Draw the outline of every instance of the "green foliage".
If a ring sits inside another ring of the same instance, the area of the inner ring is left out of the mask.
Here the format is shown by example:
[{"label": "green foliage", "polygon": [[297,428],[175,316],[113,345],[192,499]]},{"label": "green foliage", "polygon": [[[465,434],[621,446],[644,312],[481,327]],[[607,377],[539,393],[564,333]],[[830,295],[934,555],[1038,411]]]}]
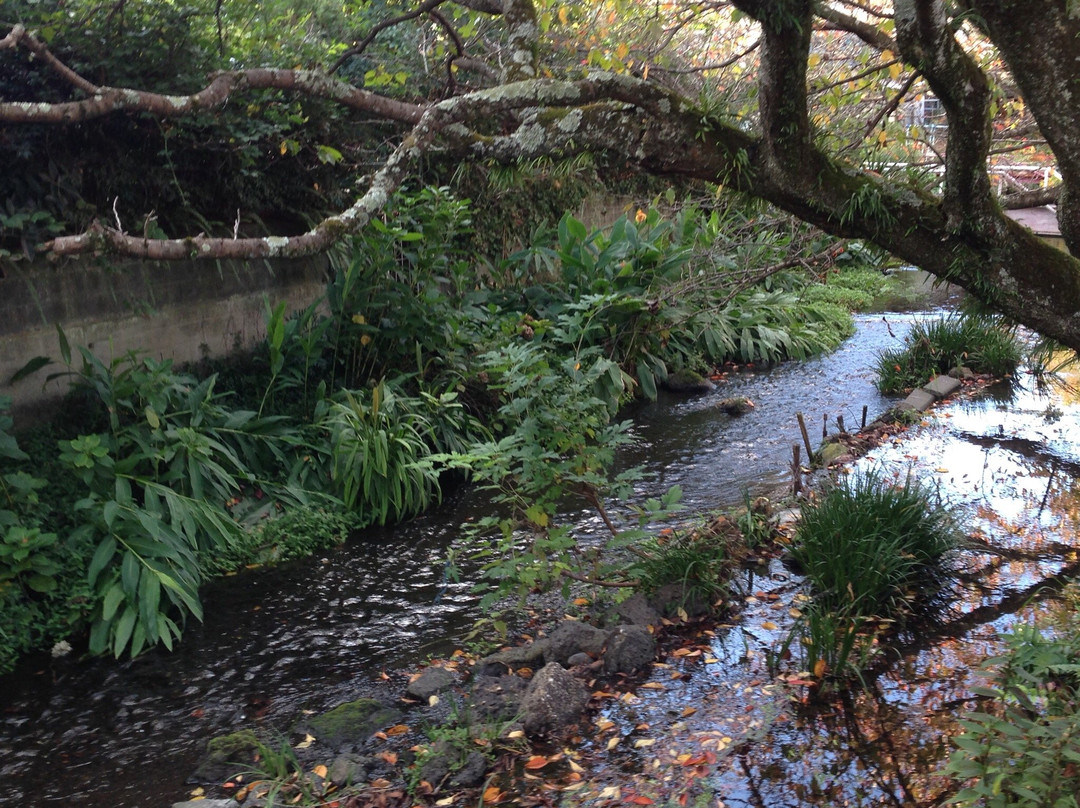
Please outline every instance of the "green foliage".
[{"label": "green foliage", "polygon": [[260,564],[272,564],[282,561],[307,557],[318,551],[328,549],[344,543],[352,531],[358,528],[360,524],[356,514],[330,507],[303,505],[296,505],[279,514],[260,521],[253,527],[249,528],[236,544],[224,550],[209,562],[215,570],[227,571],[243,565]]},{"label": "green foliage", "polygon": [[801,294],[802,300],[807,303],[829,303],[851,311],[867,311],[875,308],[877,302],[901,293],[897,280],[897,275],[884,275],[879,268],[867,266],[855,266],[827,273],[820,283],[810,284]]},{"label": "green foliage", "polygon": [[1032,626],[1020,626],[1006,638],[1008,650],[1005,656],[987,662],[991,686],[975,688],[982,700],[979,711],[966,713],[958,722],[964,731],[952,739],[956,747],[943,772],[956,780],[962,787],[947,803],[972,808],[1077,808],[1080,795],[1080,622],[1072,603],[1063,624],[1051,633]]},{"label": "green foliage", "polygon": [[356,513],[361,524],[384,524],[417,514],[439,499],[438,475],[440,470],[430,461],[432,426],[424,414],[424,401],[397,395],[383,381],[367,393],[344,390],[342,400],[330,402],[318,424],[329,436],[333,480],[346,508]]},{"label": "green foliage", "polygon": [[685,601],[697,600],[713,604],[726,598],[729,593],[731,572],[735,565],[728,542],[731,538],[719,533],[680,532],[666,536],[652,538],[638,546],[638,553],[631,567],[631,573],[644,591],[654,591],[668,584],[680,585]]},{"label": "green foliage", "polygon": [[915,598],[930,594],[943,574],[941,558],[958,544],[958,532],[952,517],[938,497],[909,476],[897,485],[871,471],[829,486],[818,499],[804,508],[790,556],[810,582],[814,598],[792,633],[806,657],[804,667],[819,676],[826,671],[840,678],[857,671],[869,652],[874,627],[885,627],[911,610]]},{"label": "green foliage", "polygon": [[923,385],[935,376],[946,373],[961,365],[980,373],[1001,377],[1014,372],[1023,355],[1013,327],[1007,325],[999,318],[985,315],[958,314],[927,323],[917,322],[904,340],[904,349],[883,352],[878,359],[878,386],[884,392],[896,392]]}]

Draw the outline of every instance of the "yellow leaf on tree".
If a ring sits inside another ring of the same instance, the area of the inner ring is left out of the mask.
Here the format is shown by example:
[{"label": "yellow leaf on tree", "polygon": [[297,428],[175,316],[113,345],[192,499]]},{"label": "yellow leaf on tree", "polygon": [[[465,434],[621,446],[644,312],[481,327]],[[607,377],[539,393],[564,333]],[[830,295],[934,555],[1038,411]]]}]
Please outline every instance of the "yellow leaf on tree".
[{"label": "yellow leaf on tree", "polygon": [[814,68],[818,66],[821,62],[821,58],[820,54],[809,54],[807,63],[809,68]]},{"label": "yellow leaf on tree", "polygon": [[902,67],[900,63],[895,62],[889,66],[889,72],[890,78],[895,80],[901,75],[902,71]]},{"label": "yellow leaf on tree", "polygon": [[629,54],[630,50],[629,46],[624,42],[618,44],[616,48],[616,56],[620,61],[624,61]]},{"label": "yellow leaf on tree", "polygon": [[563,25],[567,24],[568,20],[568,8],[565,6],[560,6],[558,12],[558,19]]},{"label": "yellow leaf on tree", "polygon": [[885,146],[887,142],[888,138],[885,130],[881,130],[878,135],[878,141],[881,146]]},{"label": "yellow leaf on tree", "polygon": [[820,659],[815,663],[813,672],[815,677],[819,679],[822,678],[826,670],[827,665],[825,659]]}]

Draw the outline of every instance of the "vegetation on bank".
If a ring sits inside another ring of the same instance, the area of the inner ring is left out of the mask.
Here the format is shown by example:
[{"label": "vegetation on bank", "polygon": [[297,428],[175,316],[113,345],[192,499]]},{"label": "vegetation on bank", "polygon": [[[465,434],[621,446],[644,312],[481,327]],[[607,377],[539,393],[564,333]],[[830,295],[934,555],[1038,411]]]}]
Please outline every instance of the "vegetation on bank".
[{"label": "vegetation on bank", "polygon": [[133,654],[156,644],[173,647],[189,617],[200,617],[199,584],[208,575],[239,565],[293,557],[344,538],[351,529],[408,518],[438,500],[448,473],[491,489],[499,515],[471,525],[462,552],[480,556],[494,597],[580,579],[603,581],[622,574],[604,561],[604,546],[581,547],[558,520],[558,505],[575,496],[600,512],[617,545],[642,540],[644,523],[678,505],[673,492],[634,513],[618,506],[634,475],[610,476],[613,453],[630,438],[616,417],[622,404],[638,396],[654,397],[670,372],[706,372],[723,362],[772,362],[831,349],[852,329],[842,307],[804,299],[811,277],[783,263],[793,239],[753,225],[757,211],[726,203],[707,210],[690,209],[670,218],[643,211],[594,232],[569,215],[505,260],[484,263],[471,251],[469,207],[438,188],[399,198],[392,224],[379,222],[358,240],[328,285],[325,300],[291,317],[268,303],[266,351],[246,364],[185,370],[132,354],[108,363],[60,338],[61,372],[74,382],[68,434],[55,427],[15,438],[10,417],[1,422],[4,552],[0,557],[0,590],[5,618],[0,643],[0,664],[7,669],[21,653],[87,632],[92,653]]}]

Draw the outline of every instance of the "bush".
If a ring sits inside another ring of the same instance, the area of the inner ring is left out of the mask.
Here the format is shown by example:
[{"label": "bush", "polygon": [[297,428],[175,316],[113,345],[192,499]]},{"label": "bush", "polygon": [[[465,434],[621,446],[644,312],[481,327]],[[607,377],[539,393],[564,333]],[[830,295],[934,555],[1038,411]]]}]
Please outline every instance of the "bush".
[{"label": "bush", "polygon": [[959,314],[928,323],[917,322],[905,340],[903,349],[883,352],[878,359],[878,387],[883,392],[897,392],[921,386],[937,375],[945,374],[959,366],[966,366],[976,372],[1001,377],[1013,373],[1021,360],[1022,352],[1013,328],[1006,325],[1001,318],[975,314]]}]

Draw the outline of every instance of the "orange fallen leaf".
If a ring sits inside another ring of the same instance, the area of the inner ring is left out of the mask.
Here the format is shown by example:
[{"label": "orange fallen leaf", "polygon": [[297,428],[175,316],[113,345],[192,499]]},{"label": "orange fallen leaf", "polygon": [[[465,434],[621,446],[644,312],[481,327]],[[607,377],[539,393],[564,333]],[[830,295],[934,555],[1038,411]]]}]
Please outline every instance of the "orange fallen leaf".
[{"label": "orange fallen leaf", "polygon": [[371,782],[371,787],[381,789],[388,788],[391,786],[391,782],[383,778],[379,778]]},{"label": "orange fallen leaf", "polygon": [[696,713],[697,709],[693,707],[687,707],[682,710],[681,717],[685,718],[690,716]]},{"label": "orange fallen leaf", "polygon": [[501,801],[504,795],[502,791],[496,786],[489,786],[483,793],[483,803],[496,803]]},{"label": "orange fallen leaf", "polygon": [[531,757],[525,764],[525,769],[534,770],[542,768],[548,764],[548,759],[544,756],[536,755]]},{"label": "orange fallen leaf", "polygon": [[648,682],[639,686],[643,689],[664,690],[665,686],[661,683],[657,682]]},{"label": "orange fallen leaf", "polygon": [[636,805],[650,805],[654,804],[650,798],[643,796],[635,796],[625,801]]},{"label": "orange fallen leaf", "polygon": [[328,777],[328,767],[322,764],[318,764],[312,769],[312,773],[324,779]]},{"label": "orange fallen leaf", "polygon": [[382,752],[375,755],[390,765],[396,765],[398,761],[398,755],[394,752]]},{"label": "orange fallen leaf", "polygon": [[400,724],[391,727],[386,730],[386,735],[391,736],[396,736],[405,734],[409,731],[409,727],[406,725]]}]

